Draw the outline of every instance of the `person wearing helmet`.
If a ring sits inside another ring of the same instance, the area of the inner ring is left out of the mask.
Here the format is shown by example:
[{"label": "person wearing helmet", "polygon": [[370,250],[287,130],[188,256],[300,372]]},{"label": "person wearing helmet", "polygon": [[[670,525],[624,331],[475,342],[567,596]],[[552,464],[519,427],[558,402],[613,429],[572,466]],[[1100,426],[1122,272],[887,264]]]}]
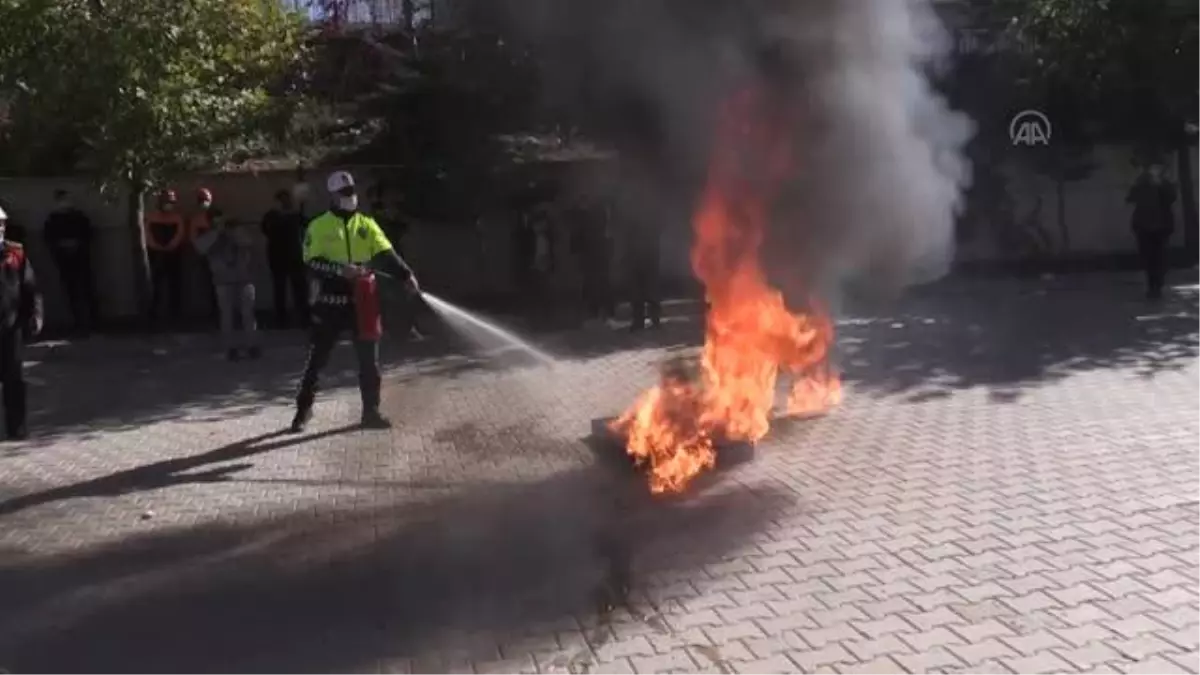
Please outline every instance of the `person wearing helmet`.
[{"label": "person wearing helmet", "polygon": [[297,396],[297,410],[291,426],[293,432],[303,431],[311,418],[320,372],[325,366],[340,335],[348,331],[355,332],[354,345],[358,362],[360,391],[362,402],[362,426],[369,428],[390,428],[393,424],[379,411],[381,382],[377,340],[359,336],[354,305],[354,289],[356,281],[373,270],[379,270],[403,282],[411,293],[420,293],[416,278],[409,265],[398,255],[377,221],[358,211],[358,196],[353,176],[345,171],[336,171],[329,175],[326,185],[332,201],[332,209],[314,218],[308,225],[303,244],[303,260],[312,279],[310,299],[312,327],[306,364]]},{"label": "person wearing helmet", "polygon": [[193,250],[199,254],[197,265],[200,277],[200,286],[203,290],[205,310],[210,321],[219,315],[219,307],[217,290],[218,283],[214,281],[211,259],[203,253],[197,243],[200,238],[210,233],[214,228],[215,221],[223,219],[223,213],[214,206],[213,192],[209,189],[202,187],[197,190],[196,197],[197,210],[190,218],[188,224],[188,239]]},{"label": "person wearing helmet", "polygon": [[151,321],[157,323],[162,317],[162,303],[167,302],[167,312],[175,323],[181,318],[183,306],[183,246],[187,238],[187,230],[184,219],[178,210],[177,198],[174,190],[167,189],[160,193],[156,210],[146,214],[143,225],[145,242],[150,269],[152,286],[151,304],[149,311]]},{"label": "person wearing helmet", "polygon": [[37,287],[33,268],[21,243],[6,240],[7,213],[0,207],[0,380],[3,386],[2,398],[7,436],[9,440],[21,440],[27,437],[26,414],[26,385],[23,377],[22,346],[27,336],[36,337],[41,331],[43,324],[43,301]]}]

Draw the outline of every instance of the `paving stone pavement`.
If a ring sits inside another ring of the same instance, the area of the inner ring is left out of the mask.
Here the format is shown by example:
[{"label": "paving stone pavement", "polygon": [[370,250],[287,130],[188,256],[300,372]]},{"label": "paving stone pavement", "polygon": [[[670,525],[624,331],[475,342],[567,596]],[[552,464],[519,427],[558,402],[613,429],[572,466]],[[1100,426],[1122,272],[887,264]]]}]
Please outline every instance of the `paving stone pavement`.
[{"label": "paving stone pavement", "polygon": [[679,499],[654,499],[594,426],[632,401],[664,360],[691,353],[699,329],[683,319],[648,337],[572,334],[546,338],[565,357],[556,369],[531,366],[512,354],[449,355],[390,348],[385,406],[403,424],[390,433],[354,430],[357,405],[348,349],[341,349],[311,433],[280,436],[302,352],[296,336],[276,336],[264,362],[233,367],[194,341],[145,343],[116,341],[30,352],[37,438],[0,447],[0,668],[12,672],[441,672],[1197,672],[1200,606],[1197,498],[1200,382],[1196,288],[1180,286],[1163,305],[1147,306],[1128,277],[1098,275],[1069,280],[972,282],[952,291],[921,292],[885,309],[848,308],[839,326],[839,359],[849,387],[845,406],[820,420],[781,421],[749,460],[724,454],[724,466]]}]

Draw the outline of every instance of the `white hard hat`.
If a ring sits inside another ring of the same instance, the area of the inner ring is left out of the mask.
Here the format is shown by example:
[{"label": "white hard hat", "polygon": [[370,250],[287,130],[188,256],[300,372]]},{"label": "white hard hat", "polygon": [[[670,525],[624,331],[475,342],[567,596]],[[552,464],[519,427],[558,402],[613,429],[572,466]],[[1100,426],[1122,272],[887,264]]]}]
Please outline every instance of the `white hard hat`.
[{"label": "white hard hat", "polygon": [[0,209],[0,221],[2,221],[7,219],[7,215],[3,208],[1,206]]},{"label": "white hard hat", "polygon": [[347,188],[352,188],[356,185],[352,175],[346,171],[335,171],[328,176],[326,185],[329,193],[336,193]]}]

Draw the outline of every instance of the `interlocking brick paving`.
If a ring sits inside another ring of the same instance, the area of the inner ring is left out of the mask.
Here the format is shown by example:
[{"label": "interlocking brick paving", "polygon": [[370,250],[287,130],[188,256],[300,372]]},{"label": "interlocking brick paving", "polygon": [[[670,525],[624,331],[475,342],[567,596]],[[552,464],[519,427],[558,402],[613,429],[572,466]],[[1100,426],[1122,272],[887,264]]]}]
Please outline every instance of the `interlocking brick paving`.
[{"label": "interlocking brick paving", "polygon": [[463,356],[390,345],[385,404],[401,425],[391,433],[353,430],[358,405],[348,348],[341,351],[309,434],[281,435],[302,353],[298,336],[276,336],[264,362],[232,366],[198,342],[104,340],[30,352],[37,439],[0,446],[0,667],[10,671],[947,672],[1198,672],[1198,445],[1197,295],[1182,287],[1164,305],[1146,305],[1131,278],[1098,275],[1051,281],[963,282],[920,293],[887,308],[848,307],[840,326],[839,359],[849,384],[846,405],[823,419],[781,422],[748,462],[730,464],[679,499],[653,499],[592,427],[628,405],[666,359],[689,354],[699,330],[686,320],[672,322],[657,337],[559,335],[549,342],[569,355],[557,369],[533,368],[510,356]]}]

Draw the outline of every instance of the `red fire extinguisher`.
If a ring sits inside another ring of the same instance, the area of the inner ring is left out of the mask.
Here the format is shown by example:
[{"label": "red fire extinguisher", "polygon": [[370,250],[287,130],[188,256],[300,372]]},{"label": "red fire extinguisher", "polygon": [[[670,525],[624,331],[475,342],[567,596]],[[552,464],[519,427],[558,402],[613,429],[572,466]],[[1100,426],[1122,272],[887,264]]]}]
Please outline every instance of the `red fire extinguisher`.
[{"label": "red fire extinguisher", "polygon": [[358,278],[355,282],[355,305],[357,317],[358,338],[362,340],[378,340],[382,335],[383,330],[382,326],[380,304],[377,281],[375,275],[368,273]]}]

